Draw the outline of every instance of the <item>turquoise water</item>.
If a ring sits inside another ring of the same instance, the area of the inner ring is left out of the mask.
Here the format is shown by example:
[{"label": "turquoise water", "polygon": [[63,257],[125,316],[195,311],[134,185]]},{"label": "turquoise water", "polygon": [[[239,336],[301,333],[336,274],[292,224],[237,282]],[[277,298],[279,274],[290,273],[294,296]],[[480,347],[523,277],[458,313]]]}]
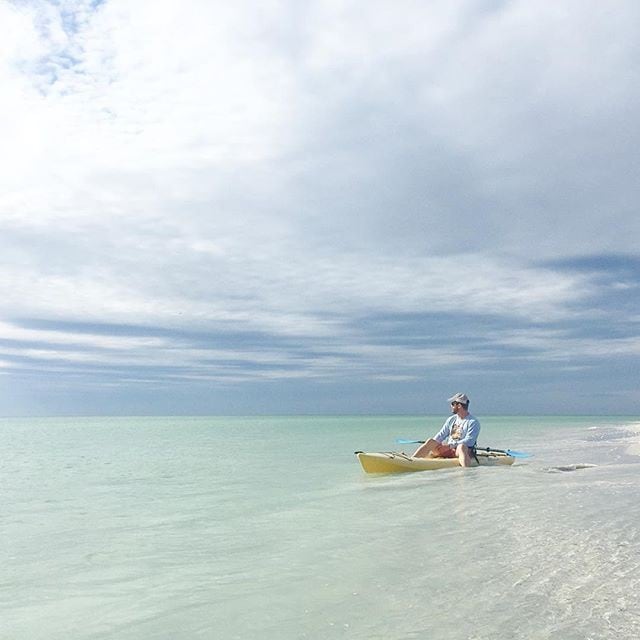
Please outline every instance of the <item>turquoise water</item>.
[{"label": "turquoise water", "polygon": [[536,455],[510,468],[456,469],[395,476],[366,476],[352,452],[399,449],[394,439],[431,436],[445,417],[391,417],[27,419],[0,421],[2,483],[0,609],[1,639],[254,639],[310,638],[482,640],[509,639],[634,639],[640,637],[640,610],[636,601],[640,580],[640,539],[636,506],[640,480],[637,451],[640,420],[629,418],[482,418],[481,445],[527,451]]}]

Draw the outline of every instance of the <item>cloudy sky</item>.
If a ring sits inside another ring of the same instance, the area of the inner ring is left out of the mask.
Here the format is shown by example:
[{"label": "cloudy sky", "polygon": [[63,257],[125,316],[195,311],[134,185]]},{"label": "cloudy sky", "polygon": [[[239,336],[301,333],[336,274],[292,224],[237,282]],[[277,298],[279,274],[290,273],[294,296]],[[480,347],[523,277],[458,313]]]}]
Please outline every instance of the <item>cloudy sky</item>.
[{"label": "cloudy sky", "polygon": [[640,215],[640,38],[640,5],[636,0],[531,2],[527,0],[233,0],[0,0],[0,415],[383,413],[447,413],[446,398],[455,391],[467,391],[477,415],[536,413],[640,414]]}]

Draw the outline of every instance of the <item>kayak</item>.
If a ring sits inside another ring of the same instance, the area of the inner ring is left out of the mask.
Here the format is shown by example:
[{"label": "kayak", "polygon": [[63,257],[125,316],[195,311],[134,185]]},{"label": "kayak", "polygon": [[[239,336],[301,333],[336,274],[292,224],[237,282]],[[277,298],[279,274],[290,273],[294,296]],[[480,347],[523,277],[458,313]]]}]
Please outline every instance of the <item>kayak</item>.
[{"label": "kayak", "polygon": [[[376,453],[356,452],[357,457],[366,473],[400,473],[433,470],[460,467],[459,460],[455,458],[418,458],[409,456],[403,453],[395,452],[382,452]],[[477,462],[472,459],[472,466],[486,466],[511,465],[515,461],[515,457],[499,452],[489,452],[477,451]]]}]

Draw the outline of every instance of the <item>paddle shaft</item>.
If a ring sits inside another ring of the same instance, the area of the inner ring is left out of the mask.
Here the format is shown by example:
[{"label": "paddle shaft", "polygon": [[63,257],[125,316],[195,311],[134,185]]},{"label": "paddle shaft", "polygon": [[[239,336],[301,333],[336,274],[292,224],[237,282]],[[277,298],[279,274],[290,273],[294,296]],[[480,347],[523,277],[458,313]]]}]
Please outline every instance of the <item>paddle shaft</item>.
[{"label": "paddle shaft", "polygon": [[[480,447],[476,446],[476,450],[481,451],[500,453],[508,455],[512,457],[527,458],[532,456],[532,454],[510,450],[504,450],[487,447]],[[400,444],[422,444],[426,441],[422,440],[415,440],[397,439],[396,442]]]}]

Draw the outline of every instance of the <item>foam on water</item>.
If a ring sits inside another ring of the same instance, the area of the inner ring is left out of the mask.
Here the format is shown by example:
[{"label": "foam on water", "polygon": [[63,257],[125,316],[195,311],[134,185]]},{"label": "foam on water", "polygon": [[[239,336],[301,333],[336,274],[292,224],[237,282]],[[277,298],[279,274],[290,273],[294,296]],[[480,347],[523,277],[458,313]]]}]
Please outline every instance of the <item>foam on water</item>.
[{"label": "foam on water", "polygon": [[552,472],[570,472],[580,470],[593,468],[598,465],[585,463],[583,464],[578,463],[578,464],[561,465],[545,468],[545,471]]},{"label": "foam on water", "polygon": [[482,445],[531,452],[535,457],[502,467],[371,477],[362,472],[351,451],[388,449],[397,437],[431,435],[441,418],[375,418],[165,419],[4,421],[1,426],[3,511],[0,517],[3,574],[0,580],[0,638],[59,639],[294,638],[423,638],[485,640],[500,638],[628,639],[640,637],[640,615],[635,596],[640,585],[640,536],[635,515],[638,491],[637,421],[611,418],[483,418]]}]

